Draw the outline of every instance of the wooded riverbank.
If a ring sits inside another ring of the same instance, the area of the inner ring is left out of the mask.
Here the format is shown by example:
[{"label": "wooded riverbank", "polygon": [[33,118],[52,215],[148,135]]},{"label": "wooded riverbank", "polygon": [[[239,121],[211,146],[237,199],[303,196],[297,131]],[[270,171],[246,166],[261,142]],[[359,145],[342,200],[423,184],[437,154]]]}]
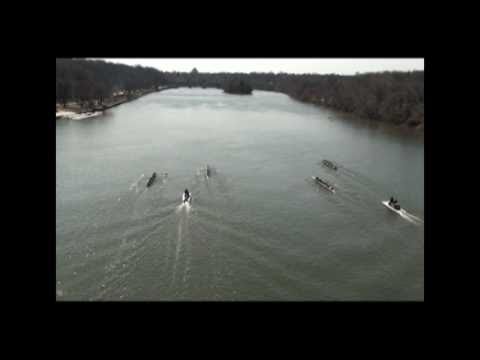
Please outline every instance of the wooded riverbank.
[{"label": "wooded riverbank", "polygon": [[252,90],[274,91],[286,94],[297,100],[349,113],[364,119],[368,119],[381,123],[388,123],[415,129],[423,129],[425,119],[424,114],[424,71],[364,73],[353,75],[321,74],[251,73],[202,73],[195,69],[190,72],[164,72],[153,68],[109,63],[102,61],[71,59],[57,59],[56,100],[67,109],[82,113],[104,110],[135,99],[159,88],[183,87],[219,88],[231,93],[238,93],[231,84],[242,84],[240,93],[248,93]]},{"label": "wooded riverbank", "polygon": [[118,95],[106,100],[101,103],[100,104],[98,100],[94,100],[86,104],[85,103],[81,104],[77,102],[70,102],[63,106],[57,103],[56,110],[57,115],[56,118],[65,117],[69,117],[68,115],[72,113],[75,114],[88,114],[106,111],[106,110],[137,99],[141,97],[152,93],[157,92],[163,91],[168,89],[175,88],[175,86],[164,86],[157,89],[140,90],[136,91],[129,95]]}]

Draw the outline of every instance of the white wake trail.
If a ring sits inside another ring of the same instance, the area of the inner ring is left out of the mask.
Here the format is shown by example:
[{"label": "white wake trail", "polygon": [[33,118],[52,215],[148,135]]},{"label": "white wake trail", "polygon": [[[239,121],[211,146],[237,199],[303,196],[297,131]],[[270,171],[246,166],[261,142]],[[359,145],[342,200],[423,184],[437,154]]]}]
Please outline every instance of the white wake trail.
[{"label": "white wake trail", "polygon": [[425,222],[421,219],[413,215],[402,209],[402,210],[400,213],[401,216],[405,219],[415,224],[423,223]]},{"label": "white wake trail", "polygon": [[135,187],[138,187],[138,184],[140,181],[144,176],[144,174],[143,174],[133,183],[132,183],[129,189],[131,190]]},{"label": "white wake trail", "polygon": [[407,216],[411,218],[413,220],[419,223],[424,223],[424,220],[418,217],[414,216],[414,215],[407,212],[405,212]]}]

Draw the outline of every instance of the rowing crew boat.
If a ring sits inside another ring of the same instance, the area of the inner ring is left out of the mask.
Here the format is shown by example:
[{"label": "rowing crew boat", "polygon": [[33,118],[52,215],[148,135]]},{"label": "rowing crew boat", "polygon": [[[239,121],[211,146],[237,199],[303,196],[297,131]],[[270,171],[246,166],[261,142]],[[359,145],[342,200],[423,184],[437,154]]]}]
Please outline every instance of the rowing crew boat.
[{"label": "rowing crew boat", "polygon": [[154,181],[156,177],[156,173],[154,172],[148,181],[146,186],[148,187],[151,186],[151,185]]},{"label": "rowing crew boat", "polygon": [[331,162],[327,160],[323,160],[322,163],[325,166],[330,168],[334,170],[337,170],[337,166],[335,165]]},{"label": "rowing crew boat", "polygon": [[332,192],[333,193],[335,193],[335,191],[334,187],[326,182],[327,181],[322,180],[318,177],[316,177],[312,176],[312,179],[317,183],[326,189]]}]

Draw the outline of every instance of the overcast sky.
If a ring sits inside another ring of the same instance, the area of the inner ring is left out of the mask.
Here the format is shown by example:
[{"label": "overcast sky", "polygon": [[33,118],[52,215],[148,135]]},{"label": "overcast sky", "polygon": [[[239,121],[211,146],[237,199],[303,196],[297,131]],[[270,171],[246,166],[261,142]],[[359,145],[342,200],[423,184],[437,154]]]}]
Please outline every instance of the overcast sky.
[{"label": "overcast sky", "polygon": [[276,73],[280,72],[293,73],[312,73],[327,74],[332,73],[350,75],[356,73],[386,71],[390,71],[395,70],[399,71],[424,70],[424,59],[422,58],[342,58],[337,59],[333,58],[322,59],[318,58],[201,58],[151,58],[147,59],[137,58],[103,58],[103,60],[130,65],[139,65],[153,67],[163,71],[184,71],[189,72],[195,67],[201,72],[272,72]]}]

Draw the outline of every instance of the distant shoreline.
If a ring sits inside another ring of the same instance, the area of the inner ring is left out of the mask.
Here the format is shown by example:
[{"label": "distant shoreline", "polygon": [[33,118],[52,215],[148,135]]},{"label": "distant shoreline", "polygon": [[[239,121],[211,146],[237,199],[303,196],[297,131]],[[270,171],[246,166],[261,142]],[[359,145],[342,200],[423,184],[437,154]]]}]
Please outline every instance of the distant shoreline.
[{"label": "distant shoreline", "polygon": [[411,132],[420,133],[424,134],[424,121],[412,126],[406,122],[400,123],[395,123],[390,121],[386,121],[376,120],[371,118],[367,118],[353,112],[344,111],[335,107],[313,101],[309,99],[300,99],[285,92],[277,91],[272,90],[272,92],[281,93],[287,96],[293,100],[300,102],[300,103],[312,105],[319,108],[323,108],[354,119],[364,121],[378,126],[383,125],[393,126],[391,127]]},{"label": "distant shoreline", "polygon": [[[57,107],[56,119],[69,119],[78,120],[102,115],[105,110],[109,109],[134,100],[152,93],[172,89],[184,87],[192,88],[211,89],[223,90],[224,94],[239,95],[247,95],[238,93],[228,92],[219,87],[209,86],[167,86],[154,90],[146,91],[132,97],[123,97],[119,100],[106,102],[102,106],[86,107],[82,107],[77,103],[69,103],[66,107],[58,106]],[[319,108],[327,109],[347,116],[351,116],[360,120],[369,122],[372,124],[385,125],[387,124],[393,127],[406,132],[416,133],[420,135],[424,133],[424,121],[415,126],[412,126],[407,123],[396,124],[388,121],[380,121],[363,117],[352,112],[347,112],[325,104],[320,104],[309,99],[300,99],[286,92],[277,90],[273,90],[253,89],[252,94],[255,90],[271,92],[285,95],[294,100],[304,104],[309,104]]]},{"label": "distant shoreline", "polygon": [[92,106],[82,106],[76,102],[72,102],[64,106],[59,106],[57,103],[56,110],[56,119],[69,119],[78,120],[97,116],[102,115],[104,111],[122,104],[136,100],[151,93],[163,91],[169,89],[176,87],[163,87],[155,90],[149,90],[138,93],[132,96],[126,96],[118,97],[112,101],[107,101],[100,105]]}]

